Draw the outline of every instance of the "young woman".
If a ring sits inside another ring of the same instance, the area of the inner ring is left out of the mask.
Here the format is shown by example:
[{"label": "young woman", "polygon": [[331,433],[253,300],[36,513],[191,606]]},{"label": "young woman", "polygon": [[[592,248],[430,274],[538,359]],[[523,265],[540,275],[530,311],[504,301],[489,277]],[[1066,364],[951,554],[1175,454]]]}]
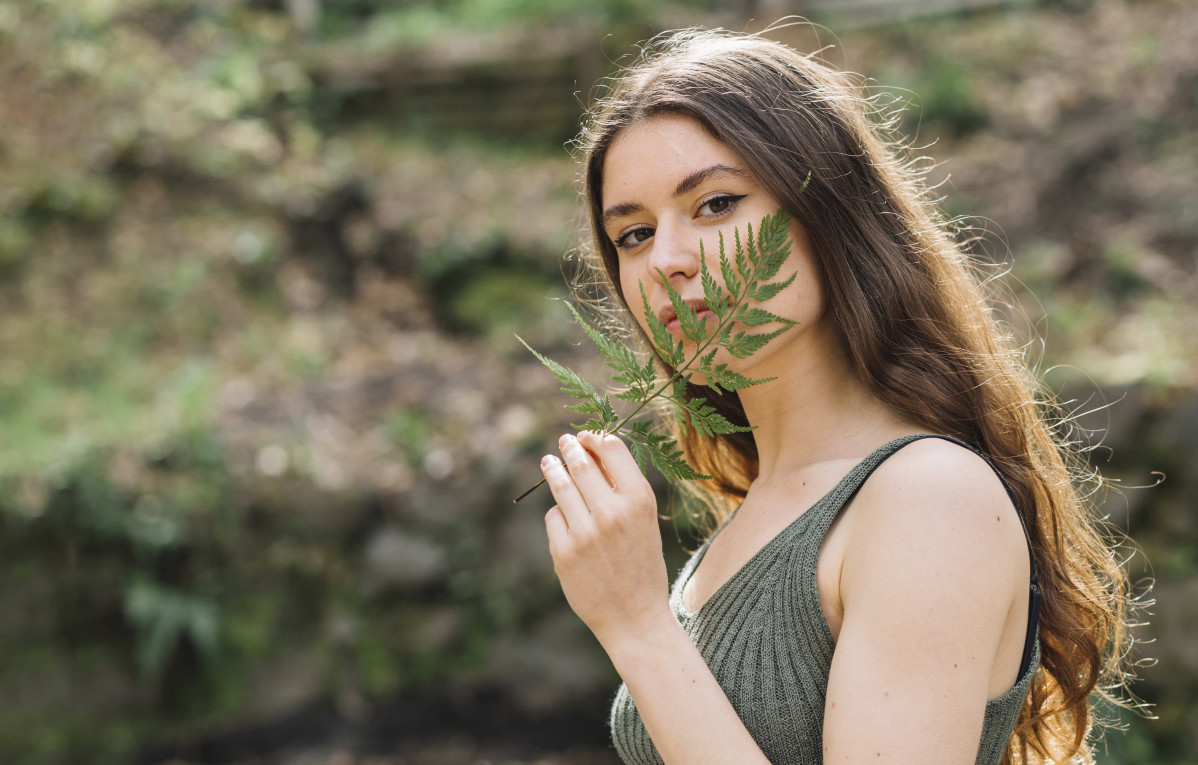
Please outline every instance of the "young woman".
[{"label": "young woman", "polygon": [[780,208],[791,214],[791,254],[778,279],[796,278],[764,307],[797,323],[748,359],[720,358],[744,375],[777,379],[723,397],[691,385],[735,423],[755,426],[751,433],[707,438],[690,429],[679,437],[692,465],[716,477],[694,488],[709,495],[718,525],[669,588],[653,493],[622,441],[615,436],[567,435],[541,465],[557,504],[545,515],[550,551],[568,603],[599,639],[624,681],[612,706],[612,741],[628,763],[984,763],[1089,760],[1090,694],[1121,670],[1125,579],[1071,480],[1076,459],[1052,436],[1022,357],[991,315],[966,257],[947,234],[914,175],[880,136],[850,79],[783,45],[755,36],[689,30],[654,44],[597,105],[582,136],[594,255],[615,296],[646,333],[638,290],[665,321],[671,318],[665,280],[702,313],[700,242],[714,274],[718,242]]}]

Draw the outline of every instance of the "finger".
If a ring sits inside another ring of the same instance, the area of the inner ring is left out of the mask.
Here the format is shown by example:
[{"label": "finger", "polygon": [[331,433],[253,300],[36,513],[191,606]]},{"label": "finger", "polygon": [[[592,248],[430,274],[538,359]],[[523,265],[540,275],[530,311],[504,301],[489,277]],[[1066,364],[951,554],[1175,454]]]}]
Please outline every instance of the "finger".
[{"label": "finger", "polygon": [[597,458],[614,486],[616,492],[626,497],[643,495],[647,489],[651,494],[652,489],[632,454],[622,439],[612,434],[602,435],[588,432],[581,435],[580,440]]},{"label": "finger", "polygon": [[550,555],[556,560],[558,552],[566,542],[568,531],[564,516],[559,506],[555,505],[547,511],[545,519]]},{"label": "finger", "polygon": [[615,490],[615,483],[607,472],[606,468],[598,452],[602,437],[602,432],[588,431],[581,431],[577,436],[578,440],[589,453],[599,469],[601,474],[612,489]]},{"label": "finger", "polygon": [[567,471],[561,460],[554,455],[546,455],[542,460],[542,471],[570,532],[579,533],[588,529],[591,522],[590,512],[572,477]]},{"label": "finger", "polygon": [[573,434],[564,434],[559,442],[563,459],[569,470],[574,482],[584,499],[589,510],[593,512],[601,509],[610,504],[613,494],[613,490],[595,458]]}]

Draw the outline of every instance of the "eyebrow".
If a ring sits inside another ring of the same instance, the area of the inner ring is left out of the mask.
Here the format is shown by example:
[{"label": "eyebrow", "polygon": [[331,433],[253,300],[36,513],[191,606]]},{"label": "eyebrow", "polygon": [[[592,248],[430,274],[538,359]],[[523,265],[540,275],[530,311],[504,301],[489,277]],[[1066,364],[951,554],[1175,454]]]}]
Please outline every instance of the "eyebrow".
[{"label": "eyebrow", "polygon": [[[753,179],[750,173],[740,168],[722,164],[715,164],[692,173],[681,180],[671,195],[676,198],[696,188],[708,180],[723,176],[730,176],[749,181]],[[602,223],[605,227],[612,219],[643,211],[645,206],[635,202],[616,204],[604,211],[602,215]]]}]

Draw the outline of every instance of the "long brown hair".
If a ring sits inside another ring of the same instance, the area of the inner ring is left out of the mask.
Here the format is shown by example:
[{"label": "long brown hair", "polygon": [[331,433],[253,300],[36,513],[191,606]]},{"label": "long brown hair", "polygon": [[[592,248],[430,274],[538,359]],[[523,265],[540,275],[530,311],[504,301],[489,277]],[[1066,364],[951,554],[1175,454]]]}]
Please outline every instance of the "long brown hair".
[{"label": "long brown hair", "polygon": [[[615,78],[588,117],[579,140],[592,237],[589,253],[605,286],[628,308],[619,286],[617,253],[601,225],[604,158],[622,128],[655,115],[684,115],[695,119],[741,157],[759,183],[806,229],[823,278],[829,306],[858,375],[876,397],[928,432],[950,435],[973,445],[989,457],[1010,487],[1028,528],[1045,600],[1040,617],[1041,662],[1007,752],[1007,763],[1092,761],[1088,738],[1094,720],[1088,701],[1096,693],[1125,704],[1110,691],[1126,683],[1128,580],[1111,546],[1110,532],[1094,518],[1081,486],[1095,475],[1055,426],[1058,414],[1038,392],[1039,386],[1012,337],[989,309],[978,267],[954,240],[906,153],[885,126],[871,118],[872,111],[858,84],[814,58],[760,36],[688,29],[650,42],[637,61]],[[715,478],[690,487],[710,501],[707,529],[724,518],[757,475],[758,455],[750,432],[712,438],[675,431],[690,462]],[[691,386],[734,423],[748,424],[738,397]]]}]

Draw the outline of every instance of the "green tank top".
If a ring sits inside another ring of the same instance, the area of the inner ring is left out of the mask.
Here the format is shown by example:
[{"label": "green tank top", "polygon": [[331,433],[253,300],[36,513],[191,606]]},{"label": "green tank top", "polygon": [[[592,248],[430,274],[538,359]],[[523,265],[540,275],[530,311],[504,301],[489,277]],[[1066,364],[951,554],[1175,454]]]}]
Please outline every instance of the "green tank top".
[{"label": "green tank top", "polygon": [[[880,447],[860,463],[827,494],[759,550],[693,614],[682,605],[682,590],[710,545],[735,514],[730,515],[682,568],[670,592],[670,606],[765,756],[774,764],[813,765],[822,764],[822,729],[828,677],[835,646],[818,598],[816,570],[819,551],[825,536],[837,514],[879,464],[902,447],[920,438],[937,437],[977,450],[950,437],[923,434],[901,437]],[[1028,628],[1020,676],[1011,690],[987,702],[976,765],[999,765],[1040,659],[1038,632],[1039,593],[1033,557]],[[613,744],[620,758],[629,765],[662,764],[662,760],[646,729],[624,683],[620,685],[611,710],[609,722]]]}]

